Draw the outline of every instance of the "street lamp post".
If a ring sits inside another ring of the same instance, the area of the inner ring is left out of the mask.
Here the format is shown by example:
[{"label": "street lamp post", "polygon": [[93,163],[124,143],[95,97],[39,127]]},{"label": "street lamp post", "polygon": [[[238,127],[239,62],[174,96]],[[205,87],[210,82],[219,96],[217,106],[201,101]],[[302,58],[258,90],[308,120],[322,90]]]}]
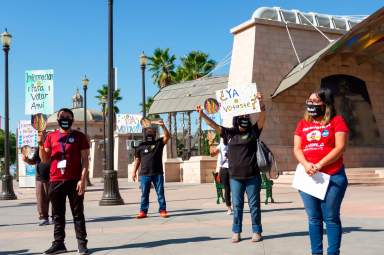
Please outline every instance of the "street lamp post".
[{"label": "street lamp post", "polygon": [[5,111],[5,128],[4,151],[4,174],[2,178],[2,190],[0,196],[0,200],[13,200],[17,199],[13,189],[13,179],[10,173],[10,151],[9,128],[9,94],[8,87],[9,89],[8,82],[8,53],[9,53],[12,36],[5,30],[1,35],[1,40],[3,45],[3,49],[5,54],[5,89],[4,93]]},{"label": "street lamp post", "polygon": [[82,80],[84,95],[84,133],[88,138],[87,129],[87,90],[89,82],[89,80],[85,75],[83,80]]},{"label": "street lamp post", "polygon": [[106,162],[107,158],[106,149],[106,117],[105,113],[106,105],[106,99],[107,98],[103,97],[101,99],[103,115],[103,171],[106,170]]},{"label": "street lamp post", "polygon": [[[87,139],[88,139],[87,126],[87,92],[89,81],[89,80],[86,75],[85,75],[83,80],[82,80],[84,95],[84,133]],[[89,173],[88,171],[87,178],[86,176],[88,186],[92,186],[92,183],[90,182]]]},{"label": "street lamp post", "polygon": [[113,130],[114,118],[114,103],[113,98],[114,92],[113,69],[113,0],[108,0],[108,147],[107,168],[104,172],[104,189],[102,197],[99,203],[102,206],[116,205],[120,205],[124,204],[124,202],[120,195],[119,190],[118,184],[117,173],[114,169],[114,134]]},{"label": "street lamp post", "polygon": [[147,117],[146,116],[146,111],[145,88],[145,71],[147,62],[147,58],[143,51],[142,54],[140,56],[140,65],[142,72],[142,104],[143,118]]}]

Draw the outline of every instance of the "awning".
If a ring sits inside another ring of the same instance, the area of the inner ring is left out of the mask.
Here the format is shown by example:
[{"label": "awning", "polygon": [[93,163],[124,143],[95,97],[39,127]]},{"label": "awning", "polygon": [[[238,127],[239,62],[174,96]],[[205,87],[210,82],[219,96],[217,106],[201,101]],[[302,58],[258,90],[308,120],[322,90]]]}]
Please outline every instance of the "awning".
[{"label": "awning", "polygon": [[308,74],[315,65],[317,63],[325,57],[337,54],[349,54],[354,55],[359,63],[370,62],[378,65],[378,67],[383,68],[384,64],[384,7],[383,7],[365,19],[336,41],[331,43],[323,49],[296,66],[284,77],[272,95],[274,97],[296,84]]},{"label": "awning", "polygon": [[215,92],[222,89],[227,88],[228,84],[228,76],[216,76],[214,77],[210,77],[197,80],[184,82],[168,86],[160,90],[154,97],[154,101],[149,110],[149,114],[158,114],[174,112],[184,112],[193,111],[198,104],[203,104],[207,98],[216,98]]}]

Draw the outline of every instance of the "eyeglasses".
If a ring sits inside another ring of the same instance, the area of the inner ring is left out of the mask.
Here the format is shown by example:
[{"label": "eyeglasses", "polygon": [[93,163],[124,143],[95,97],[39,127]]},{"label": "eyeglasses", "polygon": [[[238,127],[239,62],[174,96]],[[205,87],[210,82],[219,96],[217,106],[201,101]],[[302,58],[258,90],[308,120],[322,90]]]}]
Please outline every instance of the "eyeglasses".
[{"label": "eyeglasses", "polygon": [[308,105],[322,105],[325,104],[321,101],[315,101],[308,99],[306,101],[307,106]]}]

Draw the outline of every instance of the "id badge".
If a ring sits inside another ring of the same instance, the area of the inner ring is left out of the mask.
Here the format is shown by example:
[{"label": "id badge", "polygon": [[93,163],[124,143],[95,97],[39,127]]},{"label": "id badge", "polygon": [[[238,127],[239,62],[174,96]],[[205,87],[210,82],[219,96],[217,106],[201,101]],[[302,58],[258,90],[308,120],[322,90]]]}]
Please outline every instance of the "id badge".
[{"label": "id badge", "polygon": [[64,176],[64,172],[66,167],[66,160],[61,160],[63,161],[59,161],[57,167],[57,168],[61,169],[62,176],[63,174]]}]

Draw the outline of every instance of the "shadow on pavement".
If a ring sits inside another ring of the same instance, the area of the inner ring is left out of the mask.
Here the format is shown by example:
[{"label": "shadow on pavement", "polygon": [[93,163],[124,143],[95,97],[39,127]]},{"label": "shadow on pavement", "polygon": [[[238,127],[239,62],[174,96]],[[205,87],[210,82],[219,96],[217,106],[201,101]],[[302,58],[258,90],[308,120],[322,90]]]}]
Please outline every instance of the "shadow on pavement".
[{"label": "shadow on pavement", "polygon": [[282,208],[266,209],[262,209],[261,212],[265,212],[265,213],[269,212],[273,212],[288,211],[303,210],[304,210],[304,207],[295,207],[293,208]]},{"label": "shadow on pavement", "polygon": [[20,203],[12,205],[0,206],[0,208],[7,208],[18,207],[22,207],[36,205],[36,202],[26,202],[24,203]]},{"label": "shadow on pavement", "polygon": [[[283,233],[279,234],[263,236],[263,240],[275,239],[280,238],[291,237],[295,237],[308,236],[308,231],[303,231],[299,232]],[[345,234],[353,232],[384,232],[384,229],[364,229],[360,227],[344,227],[343,229],[343,233]]]},{"label": "shadow on pavement", "polygon": [[90,249],[91,252],[105,251],[112,250],[124,249],[137,248],[153,248],[168,245],[180,244],[191,243],[201,242],[214,241],[218,240],[227,239],[228,238],[213,238],[206,236],[202,236],[200,237],[184,238],[172,239],[168,239],[149,242],[137,243],[128,244],[116,246],[106,247],[102,247],[98,248]]}]

